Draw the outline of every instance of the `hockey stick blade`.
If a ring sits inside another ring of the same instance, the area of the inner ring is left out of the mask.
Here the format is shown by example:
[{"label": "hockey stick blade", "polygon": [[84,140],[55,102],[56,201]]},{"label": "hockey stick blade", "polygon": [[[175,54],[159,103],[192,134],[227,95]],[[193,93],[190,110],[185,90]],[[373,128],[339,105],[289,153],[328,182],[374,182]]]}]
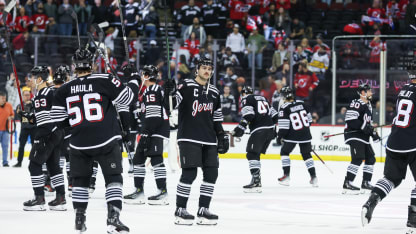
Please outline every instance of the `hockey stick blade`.
[{"label": "hockey stick blade", "polygon": [[16,4],[16,0],[11,0],[7,6],[5,7],[4,11],[8,13],[10,13],[10,11],[14,8]]},{"label": "hockey stick blade", "polygon": [[105,28],[109,26],[109,23],[106,21],[103,22],[98,24],[98,27],[101,28]]}]

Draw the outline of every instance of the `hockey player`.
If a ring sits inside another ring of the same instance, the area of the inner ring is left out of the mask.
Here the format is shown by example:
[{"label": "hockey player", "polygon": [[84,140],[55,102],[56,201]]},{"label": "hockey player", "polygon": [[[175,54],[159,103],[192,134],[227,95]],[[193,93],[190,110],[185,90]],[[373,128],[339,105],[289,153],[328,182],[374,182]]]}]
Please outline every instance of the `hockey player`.
[{"label": "hockey player", "polygon": [[318,183],[313,159],[311,155],[312,148],[311,143],[312,138],[309,127],[312,122],[312,117],[307,107],[303,101],[296,100],[294,99],[293,90],[287,86],[282,88],[281,92],[285,103],[280,107],[278,123],[279,130],[277,135],[277,143],[282,145],[280,155],[281,153],[281,158],[284,175],[280,178],[278,180],[281,185],[289,186],[290,178],[290,154],[296,145],[299,144],[301,154],[309,173],[311,177],[310,183],[313,187],[317,187]]},{"label": "hockey player", "polygon": [[134,179],[135,191],[131,194],[124,196],[124,202],[132,204],[145,204],[143,187],[146,171],[145,163],[147,157],[150,157],[158,190],[156,195],[148,197],[148,203],[151,205],[168,205],[166,183],[166,168],[163,159],[163,139],[169,140],[169,120],[163,104],[164,98],[163,88],[156,83],[159,72],[158,68],[152,65],[148,65],[143,67],[141,78],[146,89],[143,94],[143,99],[144,109],[142,110],[143,118],[139,144],[138,144],[135,155],[133,159],[134,169]]},{"label": "hockey player", "polygon": [[261,167],[260,158],[260,154],[265,154],[270,142],[276,137],[275,124],[277,123],[278,117],[277,111],[272,107],[270,107],[266,99],[262,96],[253,94],[253,89],[248,86],[244,86],[241,92],[242,97],[242,111],[241,109],[242,118],[239,124],[234,129],[232,134],[236,137],[242,137],[248,125],[250,129],[250,135],[246,149],[247,153],[247,158],[249,163],[249,167],[252,177],[250,184],[243,186],[244,192],[261,192],[261,175],[260,171]]},{"label": "hockey player", "polygon": [[191,186],[197,175],[197,168],[201,166],[203,173],[203,181],[200,188],[199,207],[197,214],[198,218],[197,224],[208,224],[215,225],[218,219],[217,215],[213,214],[209,211],[209,207],[218,175],[219,160],[218,159],[218,153],[222,154],[227,152],[229,147],[229,140],[223,129],[222,124],[223,118],[221,110],[219,90],[209,83],[210,79],[214,71],[214,66],[211,60],[206,58],[202,58],[198,62],[195,79],[186,79],[180,82],[176,90],[173,80],[168,80],[165,86],[165,94],[174,94],[173,104],[179,111],[178,143],[179,147],[182,172],[177,191],[175,217],[176,217],[175,224],[184,225],[192,225],[195,217],[189,213],[186,208]]},{"label": "hockey player", "polygon": [[[92,165],[94,160],[98,161],[104,176],[106,188],[106,198],[108,211],[107,222],[107,233],[128,233],[130,229],[119,220],[122,207],[122,156],[118,142],[121,138],[120,129],[117,120],[116,110],[113,104],[127,107],[133,99],[133,92],[130,87],[125,87],[120,80],[109,74],[91,74],[92,68],[92,55],[87,49],[78,49],[73,56],[76,78],[65,84],[56,92],[51,115],[52,119],[62,127],[67,123],[71,126],[70,151],[72,182],[73,180],[72,198],[75,215],[75,228],[77,232],[86,232],[86,218],[85,214],[88,203],[88,188],[92,171]],[[137,89],[138,87],[137,80],[133,80],[128,84]]]},{"label": "hockey player", "polygon": [[372,93],[371,87],[367,84],[361,84],[358,88],[359,99],[354,99],[347,109],[345,117],[346,126],[344,131],[345,143],[350,146],[351,154],[351,162],[347,169],[347,173],[343,185],[343,194],[359,194],[360,189],[352,184],[363,160],[365,160],[365,164],[363,170],[363,178],[361,186],[361,192],[363,193],[367,190],[372,190],[373,187],[370,183],[373,172],[373,166],[375,163],[375,155],[369,140],[371,135],[374,142],[380,141],[380,138],[372,125],[372,109],[371,105]]},{"label": "hockey player", "polygon": [[[48,203],[50,210],[66,210],[66,206],[64,182],[64,177],[59,165],[59,146],[63,138],[63,132],[56,127],[51,118],[50,114],[52,106],[53,96],[53,90],[47,86],[47,80],[49,76],[49,69],[45,66],[36,66],[31,71],[31,79],[32,89],[38,91],[33,99],[34,107],[34,120],[36,123],[36,130],[34,139],[34,143],[31,150],[29,158],[30,159],[29,168],[33,188],[35,195],[34,199],[24,202],[24,211],[41,211],[45,210],[45,203],[44,192],[45,178],[42,172],[42,164],[46,163],[50,176],[51,184],[56,190],[56,198]],[[22,115],[29,119],[33,119],[33,115],[24,111]]]},{"label": "hockey player", "polygon": [[[413,111],[416,104],[416,71],[413,70],[409,72],[410,83],[403,86],[398,95],[396,109],[397,114],[393,121],[390,135],[388,138],[386,148],[386,159],[384,169],[384,178],[378,180],[376,184],[372,190],[369,198],[363,206],[361,216],[363,226],[370,223],[374,209],[379,202],[386,197],[393,188],[397,188],[406,175],[408,165],[414,178],[416,178],[416,143],[414,139],[416,139],[416,113]],[[409,229],[407,234],[416,233],[416,187],[411,192],[411,202],[408,208],[408,215],[407,226]]]}]

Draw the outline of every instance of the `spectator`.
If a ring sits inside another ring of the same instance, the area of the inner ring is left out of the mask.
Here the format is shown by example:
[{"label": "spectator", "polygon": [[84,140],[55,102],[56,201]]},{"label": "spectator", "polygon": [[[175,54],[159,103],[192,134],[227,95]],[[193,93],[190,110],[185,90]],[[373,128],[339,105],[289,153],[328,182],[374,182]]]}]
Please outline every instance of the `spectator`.
[{"label": "spectator", "polygon": [[279,7],[281,8],[278,8],[278,11],[276,15],[275,24],[275,28],[280,31],[283,30],[288,35],[290,34],[291,26],[291,19],[289,14],[287,10],[286,11],[283,7]]},{"label": "spectator", "polygon": [[360,57],[361,55],[359,50],[357,46],[353,45],[352,41],[347,41],[347,43],[341,48],[340,55],[342,63],[340,64],[342,68],[347,69],[352,69],[356,68],[356,58]]},{"label": "spectator", "polygon": [[300,45],[299,44],[296,48],[296,51],[294,51],[293,56],[293,60],[295,64],[297,64],[303,60],[307,60],[307,55],[304,51],[302,46]]},{"label": "spectator", "polygon": [[283,99],[280,92],[283,86],[285,86],[280,79],[275,81],[276,89],[273,94],[272,99],[272,107],[277,111],[279,111],[280,107],[283,103]]},{"label": "spectator", "polygon": [[23,7],[19,9],[19,16],[16,17],[14,22],[15,24],[15,31],[20,33],[28,31],[31,20],[31,19],[25,12],[25,7],[24,9]]},{"label": "spectator", "polygon": [[234,23],[233,32],[228,35],[226,41],[226,47],[227,47],[231,48],[231,50],[237,57],[239,61],[242,61],[244,56],[245,45],[245,41],[244,36],[240,33],[239,32],[239,25]]},{"label": "spectator", "polygon": [[244,16],[248,11],[249,7],[246,6],[243,0],[230,0],[228,4],[228,8],[230,9],[230,13],[229,18],[235,22],[233,23],[237,23],[237,24],[241,22]]},{"label": "spectator", "polygon": [[270,87],[269,83],[267,79],[263,78],[264,79],[260,79],[259,83],[259,87],[260,93],[258,94],[266,98],[270,104],[270,102],[272,97],[272,94],[270,94]]},{"label": "spectator", "polygon": [[[273,3],[271,3],[267,12],[265,12],[262,18],[263,23],[269,27],[270,28],[277,28],[275,27],[276,21],[276,5]],[[265,36],[267,39],[266,35]]]},{"label": "spectator", "polygon": [[197,37],[195,38],[199,40],[201,45],[204,45],[206,40],[206,34],[203,26],[200,25],[198,17],[194,17],[193,22],[193,24],[186,28],[186,29],[183,36],[183,40],[186,41],[190,36],[193,31]]},{"label": "spectator", "polygon": [[87,33],[87,26],[89,21],[90,21],[92,9],[90,5],[86,5],[85,0],[79,0],[79,2],[74,8],[78,18],[79,31],[80,35],[86,35]]},{"label": "spectator", "polygon": [[232,53],[231,49],[232,48],[228,47],[226,49],[225,47],[224,53],[223,53],[221,58],[220,65],[223,67],[233,66],[237,66],[239,65],[239,61],[236,55]]},{"label": "spectator", "polygon": [[181,54],[180,57],[178,67],[178,73],[180,73],[181,79],[186,79],[190,78],[190,74],[191,72],[187,64],[187,61],[185,55]]},{"label": "spectator", "polygon": [[[235,73],[234,68],[232,66],[228,66],[227,68],[226,66],[226,71],[225,75],[220,78],[219,85],[220,87],[231,86],[236,80],[238,78],[236,74]],[[220,89],[221,91],[221,88]]]},{"label": "spectator", "polygon": [[290,67],[289,62],[285,57],[284,63],[281,70],[276,73],[275,77],[277,81],[279,80],[281,81],[283,86],[286,86],[289,79],[290,73]]},{"label": "spectator", "polygon": [[30,17],[37,12],[37,10],[38,2],[34,2],[36,3],[34,4],[33,0],[27,0],[26,4],[25,4],[24,8],[26,12],[26,16],[27,15]]},{"label": "spectator", "polygon": [[199,54],[200,42],[197,38],[196,40],[196,36],[195,32],[192,32],[190,36],[185,42],[185,43],[189,50],[192,59],[196,54]]},{"label": "spectator", "polygon": [[[109,64],[113,70],[117,70],[118,63],[116,59],[112,56],[112,52],[109,47],[108,49],[107,47],[107,56],[109,63]],[[111,72],[109,71],[111,71],[109,67],[108,68],[107,65],[104,59],[100,57],[96,60],[97,64],[99,64],[102,70],[103,71]],[[106,69],[107,68],[107,71]]]},{"label": "spectator", "polygon": [[33,15],[32,14],[31,22],[33,25],[37,27],[39,32],[44,33],[48,22],[48,17],[45,13],[44,15],[44,7],[42,3],[39,3],[37,8],[37,12]]},{"label": "spectator", "polygon": [[305,26],[303,22],[298,19],[298,17],[295,17],[291,25],[291,29],[290,38],[293,39],[298,39],[302,38],[305,32]]},{"label": "spectator", "polygon": [[282,8],[286,9],[284,10],[289,10],[291,8],[290,1],[291,0],[277,0],[276,3],[276,7],[277,9]]},{"label": "spectator", "polygon": [[345,116],[347,109],[346,107],[342,107],[339,113],[336,114],[336,124],[339,125],[344,125],[345,123]]},{"label": "spectator", "polygon": [[130,32],[131,31],[137,31],[139,18],[139,4],[133,0],[128,0],[127,3],[123,8],[124,24],[126,27],[126,32],[124,32],[128,35]]},{"label": "spectator", "polygon": [[[128,36],[129,40],[128,38],[129,58],[129,60],[132,61],[136,61],[137,53],[137,35],[136,31],[131,31],[129,35]],[[156,44],[156,41],[155,42]],[[150,44],[149,45],[150,47]]]},{"label": "spectator", "polygon": [[144,16],[143,21],[144,28],[146,36],[148,43],[156,38],[156,36],[159,26],[159,17],[153,6],[151,6],[149,10],[150,10],[149,13]]},{"label": "spectator", "polygon": [[407,29],[407,33],[408,33],[411,35],[416,35],[416,16],[415,18],[416,12],[416,0],[410,0],[410,4],[407,7],[405,17],[405,24]]},{"label": "spectator", "polygon": [[300,45],[301,45],[303,50],[302,55],[303,56],[307,59],[308,62],[310,62],[313,55],[313,52],[311,46],[309,44],[309,40],[307,38],[303,38]]},{"label": "spectator", "polygon": [[237,111],[237,109],[234,96],[230,94],[231,89],[230,88],[229,86],[224,86],[223,90],[223,94],[220,96],[222,113],[224,118],[224,122],[238,122]]},{"label": "spectator", "polygon": [[386,43],[381,41],[380,37],[374,37],[374,39],[370,42],[369,47],[371,50],[369,63],[370,63],[372,68],[375,69],[379,68],[380,60],[380,54],[382,50],[386,50]]},{"label": "spectator", "polygon": [[4,69],[4,62],[7,56],[7,44],[4,38],[0,35],[0,71],[3,71]]},{"label": "spectator", "polygon": [[312,117],[312,124],[318,124],[320,119],[320,118],[317,112],[315,111],[311,113]]},{"label": "spectator", "polygon": [[156,63],[161,57],[162,52],[160,48],[157,46],[157,42],[155,40],[151,40],[150,43],[150,48],[147,49],[144,55],[144,64],[149,65],[156,65]]},{"label": "spectator", "polygon": [[98,24],[105,21],[108,21],[109,13],[108,15],[108,10],[109,10],[106,6],[102,5],[102,0],[94,0],[95,4],[92,8],[92,15],[91,13],[92,19],[92,23],[94,23]]},{"label": "spectator", "polygon": [[215,38],[218,38],[219,32],[218,34],[220,23],[220,16],[221,4],[214,3],[214,1],[212,0],[207,0],[205,5],[203,5],[202,10],[202,19],[203,25],[207,35],[211,35]]},{"label": "spectator", "polygon": [[106,36],[104,42],[105,46],[111,50],[112,51],[114,51],[114,40],[116,39],[119,32],[118,28],[109,27],[106,32]]},{"label": "spectator", "polygon": [[[22,114],[21,105],[19,104],[16,108],[16,113],[18,117],[21,122],[21,128],[19,138],[18,159],[17,158],[18,162],[12,167],[21,167],[22,162],[23,160],[24,152],[24,148],[27,142],[29,135],[30,137],[31,143],[33,146],[34,137],[36,126],[33,122],[29,122],[28,118],[23,117]],[[24,106],[25,113],[26,112],[31,113],[33,108],[31,100],[31,95],[30,90],[24,90],[22,95]]]},{"label": "spectator", "polygon": [[45,39],[46,43],[44,44],[45,54],[51,55],[52,54],[57,54],[58,49],[58,45],[57,38],[52,36],[53,35],[58,35],[59,33],[59,29],[57,24],[56,23],[54,18],[50,17],[48,20],[48,24],[46,30],[46,34],[48,35]]},{"label": "spectator", "polygon": [[47,1],[44,5],[45,13],[48,17],[49,18],[53,17],[51,18],[57,19],[57,6],[54,2],[54,0],[47,0]]},{"label": "spectator", "polygon": [[267,41],[265,39],[263,35],[259,34],[257,29],[254,29],[247,41],[248,63],[248,67],[251,68],[253,64],[253,54],[251,50],[252,50],[253,46],[254,46],[256,50],[254,51],[255,57],[255,63],[257,67],[255,68],[260,69],[262,69],[262,67],[263,51],[267,45]]},{"label": "spectator", "polygon": [[58,11],[59,19],[59,23],[60,35],[68,36],[72,34],[73,20],[72,15],[71,17],[71,12],[73,12],[73,7],[69,4],[69,0],[63,0],[63,3],[59,6]]},{"label": "spectator", "polygon": [[400,0],[398,4],[399,11],[397,15],[398,15],[397,18],[399,25],[399,33],[404,34],[408,33],[407,32],[405,21],[406,11],[410,1],[411,2],[413,1],[405,0]]},{"label": "spectator", "polygon": [[13,120],[14,116],[13,108],[12,107],[10,103],[6,102],[6,95],[5,93],[0,91],[0,138],[2,149],[3,168],[4,167],[9,167],[8,162],[7,155],[8,157],[9,138],[9,134],[6,128],[7,124],[6,126],[7,121],[9,121]]},{"label": "spectator", "polygon": [[199,53],[203,55],[203,57],[211,59],[213,59],[214,53],[212,46],[212,44],[207,44],[203,52],[202,50],[202,53]]},{"label": "spectator", "polygon": [[[195,22],[193,18],[199,18],[201,15],[201,11],[199,7],[195,5],[195,1],[193,0],[189,0],[188,5],[185,5],[181,8],[177,18],[178,22],[178,27],[182,28],[181,29],[181,35],[184,36],[185,32],[189,26],[190,26]],[[200,38],[201,44],[203,44],[201,39]],[[190,34],[189,32],[188,37]]]},{"label": "spectator", "polygon": [[331,50],[329,46],[323,42],[323,36],[321,33],[317,34],[316,39],[317,44],[313,47],[313,53],[316,53],[320,48],[324,48],[326,52],[327,52],[329,56],[331,51]]},{"label": "spectator", "polygon": [[29,32],[25,31],[27,32],[21,33],[14,38],[12,42],[14,50],[14,54],[23,54],[26,42],[28,41],[29,37]]},{"label": "spectator", "polygon": [[386,16],[385,8],[384,10],[382,7],[382,2],[379,1],[381,0],[373,0],[373,2],[372,7],[368,8],[367,11],[367,16],[377,18],[385,18]]},{"label": "spectator", "polygon": [[278,48],[279,49],[275,51],[273,55],[272,62],[272,67],[268,70],[273,73],[274,73],[283,65],[285,57],[287,59],[291,58],[290,57],[290,55],[285,48],[283,44],[284,43],[279,43]]},{"label": "spectator", "polygon": [[185,57],[186,63],[189,64],[191,56],[188,48],[184,45],[182,45],[178,50],[178,51],[175,50],[173,51],[171,61],[173,61],[175,64],[176,58],[178,58],[178,62],[181,55],[184,55]]},{"label": "spectator", "polygon": [[325,48],[324,47],[320,47],[318,51],[315,53],[314,54],[311,61],[309,65],[309,70],[315,73],[319,79],[320,80],[325,80],[325,73],[329,66],[329,57]]},{"label": "spectator", "polygon": [[296,73],[294,81],[296,99],[301,100],[306,102],[309,101],[310,92],[314,90],[318,85],[319,84],[319,80],[318,79],[314,73],[308,70],[306,61],[299,63],[298,73]]},{"label": "spectator", "polygon": [[109,11],[110,25],[117,28],[121,28],[121,24],[120,11],[118,5],[118,0],[114,0],[110,5],[109,7]]},{"label": "spectator", "polygon": [[17,88],[17,84],[14,73],[12,72],[9,77],[9,79],[6,84],[5,88],[7,92],[8,102],[9,103],[11,104],[13,109],[15,109],[20,102],[19,97],[18,89]]}]

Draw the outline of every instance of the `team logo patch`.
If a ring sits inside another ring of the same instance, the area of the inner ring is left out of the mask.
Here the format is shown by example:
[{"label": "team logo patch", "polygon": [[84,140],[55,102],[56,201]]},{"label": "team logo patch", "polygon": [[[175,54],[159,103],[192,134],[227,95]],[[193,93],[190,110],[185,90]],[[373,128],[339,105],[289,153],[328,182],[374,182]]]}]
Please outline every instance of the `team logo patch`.
[{"label": "team logo patch", "polygon": [[115,163],[111,163],[110,166],[111,168],[115,169],[116,168],[116,164]]},{"label": "team logo patch", "polygon": [[323,137],[329,135],[330,134],[329,131],[321,131],[321,138],[320,136],[321,141],[328,141],[329,139],[329,137]]}]

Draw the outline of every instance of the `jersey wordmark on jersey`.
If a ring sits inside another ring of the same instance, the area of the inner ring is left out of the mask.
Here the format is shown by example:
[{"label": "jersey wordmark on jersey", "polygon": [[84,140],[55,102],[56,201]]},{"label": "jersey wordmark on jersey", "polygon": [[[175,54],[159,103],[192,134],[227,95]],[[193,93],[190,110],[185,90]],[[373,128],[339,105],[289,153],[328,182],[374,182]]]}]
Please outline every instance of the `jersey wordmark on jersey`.
[{"label": "jersey wordmark on jersey", "polygon": [[121,81],[109,74],[92,74],[90,75],[82,76],[70,81],[59,88],[56,92],[51,113],[52,119],[56,122],[61,123],[68,119],[71,130],[70,147],[76,149],[83,150],[97,148],[104,146],[114,140],[121,138],[120,131],[120,127],[117,120],[116,110],[114,104],[123,108],[129,105],[133,99],[133,93],[131,89],[122,85]]},{"label": "jersey wordmark on jersey", "polygon": [[242,98],[242,108],[241,110],[242,116],[249,124],[250,132],[253,133],[258,130],[263,129],[267,129],[274,128],[273,118],[277,116],[277,111],[272,107],[270,107],[265,97],[258,95],[251,94],[246,96]]},{"label": "jersey wordmark on jersey", "polygon": [[394,152],[403,153],[409,152],[416,151],[416,113],[414,110],[416,102],[416,84],[411,83],[405,85],[401,90],[398,95],[396,105],[396,116],[393,121],[391,133],[387,141],[387,149]]},{"label": "jersey wordmark on jersey", "polygon": [[189,79],[185,79],[178,84],[178,89],[175,94],[174,103],[175,107],[178,108],[179,113],[178,138],[177,136],[178,142],[185,141],[209,145],[216,145],[217,143],[215,128],[214,126],[215,122],[221,123],[223,120],[223,116],[221,108],[219,90],[212,85],[209,86],[207,95],[206,85],[200,85],[195,80]]},{"label": "jersey wordmark on jersey", "polygon": [[170,129],[169,124],[169,119],[166,111],[163,104],[164,96],[163,90],[160,85],[155,84],[147,87],[143,94],[144,112],[142,126],[144,132],[148,132],[153,137],[157,137],[165,139],[169,139],[169,133]]},{"label": "jersey wordmark on jersey", "polygon": [[297,101],[292,102],[288,102],[284,104],[280,107],[279,114],[278,125],[279,129],[278,136],[283,138],[284,142],[299,143],[304,143],[311,142],[312,138],[310,131],[310,126],[312,122],[312,118],[311,114],[308,109],[305,105],[303,101]]},{"label": "jersey wordmark on jersey", "polygon": [[[352,141],[357,141],[362,142],[366,144],[370,144],[369,140],[370,136],[362,131],[366,125],[372,123],[372,110],[371,103],[366,104],[365,102],[360,99],[354,99],[348,107],[345,116],[345,121],[346,123],[344,131],[345,133],[344,135],[345,143]],[[347,133],[349,132],[357,130],[362,130],[357,132]]]},{"label": "jersey wordmark on jersey", "polygon": [[35,136],[35,139],[37,139],[48,135],[54,130],[56,126],[54,122],[51,117],[51,110],[54,97],[54,91],[52,87],[45,87],[38,91],[36,95],[32,100],[34,108],[36,123],[37,128]]}]

